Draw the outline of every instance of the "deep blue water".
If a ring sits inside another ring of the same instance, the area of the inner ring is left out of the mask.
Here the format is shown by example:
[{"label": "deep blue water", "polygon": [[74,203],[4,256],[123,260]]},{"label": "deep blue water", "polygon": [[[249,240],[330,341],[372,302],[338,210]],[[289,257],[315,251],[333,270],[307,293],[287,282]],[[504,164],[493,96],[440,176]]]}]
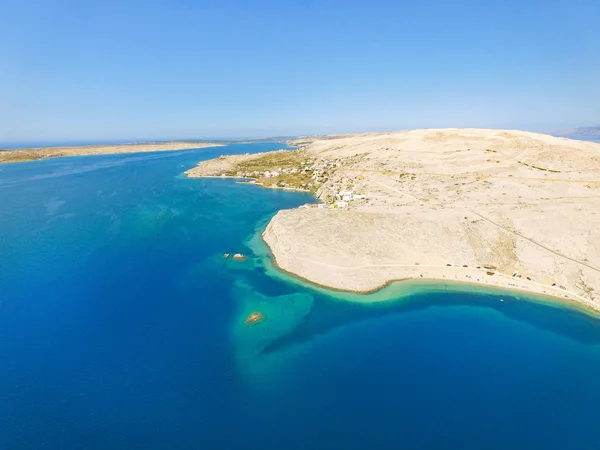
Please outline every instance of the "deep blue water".
[{"label": "deep blue water", "polygon": [[[574,310],[546,306],[503,294],[492,295],[455,291],[420,291],[396,301],[368,304],[352,303],[270,274],[248,241],[277,210],[315,200],[307,195],[257,188],[222,179],[190,180],[180,175],[198,161],[225,153],[242,153],[281,148],[281,144],[243,144],[194,151],[70,158],[0,166],[0,449],[197,449],[327,449],[599,449],[600,443],[600,322]],[[251,327],[242,324],[248,313],[257,310],[264,312],[265,322]],[[248,261],[236,263],[222,259],[223,252],[249,254]]]}]

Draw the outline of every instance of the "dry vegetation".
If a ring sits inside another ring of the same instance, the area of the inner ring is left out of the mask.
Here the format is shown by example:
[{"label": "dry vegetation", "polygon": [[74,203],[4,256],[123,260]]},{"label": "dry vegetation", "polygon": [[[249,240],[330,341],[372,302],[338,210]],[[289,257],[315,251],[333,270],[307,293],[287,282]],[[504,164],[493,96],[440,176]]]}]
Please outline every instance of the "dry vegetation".
[{"label": "dry vegetation", "polygon": [[[291,189],[317,193],[320,198],[335,197],[334,193],[329,189],[323,190],[330,179],[342,166],[352,160],[352,158],[342,158],[332,159],[310,155],[303,148],[296,150],[281,150],[263,153],[225,156],[212,160],[199,162],[198,166],[186,172],[189,177],[212,177],[219,176],[253,180],[252,182],[267,187]],[[339,192],[340,186],[335,185]]]},{"label": "dry vegetation", "polygon": [[5,150],[0,150],[0,163],[24,162],[42,159],[45,157],[42,153],[34,151],[22,150],[17,151]]},{"label": "dry vegetation", "polygon": [[[312,170],[302,170],[304,164],[308,159],[305,151],[298,150],[292,151],[283,151],[264,154],[254,159],[244,160],[233,164],[231,170],[224,172],[226,176],[237,177],[250,178],[254,179],[257,183],[267,187],[275,187],[288,188],[300,190],[316,191],[317,187],[311,178],[312,174]],[[267,171],[270,175],[269,177],[264,176]],[[273,171],[278,175],[272,175]]]}]

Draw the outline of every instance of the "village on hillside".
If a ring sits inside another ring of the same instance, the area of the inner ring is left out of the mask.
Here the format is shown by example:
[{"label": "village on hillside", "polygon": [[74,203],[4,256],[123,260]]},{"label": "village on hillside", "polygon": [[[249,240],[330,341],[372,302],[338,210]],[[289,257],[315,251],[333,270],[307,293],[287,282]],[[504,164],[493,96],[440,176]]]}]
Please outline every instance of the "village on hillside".
[{"label": "village on hillside", "polygon": [[352,202],[366,200],[366,196],[360,191],[364,184],[359,183],[364,178],[360,176],[356,179],[336,176],[340,170],[348,163],[354,164],[356,157],[345,157],[333,159],[312,157],[308,157],[302,148],[294,151],[283,150],[269,153],[249,161],[236,161],[229,170],[220,173],[220,177],[232,177],[250,180],[249,183],[256,184],[269,188],[277,188],[313,192],[324,203],[318,204],[307,204],[302,207],[327,208],[348,208]]}]

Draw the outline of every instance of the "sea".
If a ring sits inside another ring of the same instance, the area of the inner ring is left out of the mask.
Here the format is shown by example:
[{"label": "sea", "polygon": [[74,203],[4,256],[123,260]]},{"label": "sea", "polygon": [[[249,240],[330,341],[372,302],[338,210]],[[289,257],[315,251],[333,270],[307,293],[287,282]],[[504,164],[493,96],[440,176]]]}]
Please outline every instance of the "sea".
[{"label": "sea", "polygon": [[[463,285],[403,285],[399,282],[373,295],[345,294],[316,287],[277,270],[260,234],[271,217],[279,210],[317,201],[309,194],[262,188],[222,178],[188,179],[182,173],[204,159],[285,148],[283,143],[251,143],[184,151],[60,158],[0,166],[0,449],[473,449],[600,449],[600,320],[582,310],[510,292],[477,290]],[[261,312],[264,321],[246,325],[246,318],[253,312]],[[222,257],[226,253],[247,255],[241,262]]]}]

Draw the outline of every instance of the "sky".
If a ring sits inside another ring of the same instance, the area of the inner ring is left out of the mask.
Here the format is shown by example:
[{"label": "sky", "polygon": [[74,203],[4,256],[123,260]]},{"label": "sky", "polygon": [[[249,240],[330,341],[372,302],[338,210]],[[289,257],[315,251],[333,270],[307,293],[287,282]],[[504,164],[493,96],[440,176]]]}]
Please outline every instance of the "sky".
[{"label": "sky", "polygon": [[144,1],[0,0],[0,143],[22,142],[257,137],[441,127],[483,127],[548,131],[581,126],[600,126],[600,1],[594,0],[413,1],[293,0]]}]

